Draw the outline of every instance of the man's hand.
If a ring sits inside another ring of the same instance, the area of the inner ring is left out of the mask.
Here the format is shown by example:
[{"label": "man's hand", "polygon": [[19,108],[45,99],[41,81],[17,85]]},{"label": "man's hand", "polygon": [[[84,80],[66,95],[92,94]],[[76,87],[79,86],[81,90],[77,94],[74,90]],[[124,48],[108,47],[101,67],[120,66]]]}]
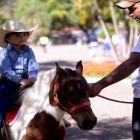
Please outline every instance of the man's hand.
[{"label": "man's hand", "polygon": [[89,85],[89,97],[95,97],[96,96],[101,92],[102,88],[100,85],[101,84],[95,83],[91,83],[87,84]]}]

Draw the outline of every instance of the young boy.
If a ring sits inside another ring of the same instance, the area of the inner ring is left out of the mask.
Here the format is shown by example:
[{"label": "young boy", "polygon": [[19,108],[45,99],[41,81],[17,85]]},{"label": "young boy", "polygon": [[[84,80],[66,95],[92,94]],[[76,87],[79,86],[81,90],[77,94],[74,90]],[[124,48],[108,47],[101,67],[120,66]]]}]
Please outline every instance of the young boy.
[{"label": "young boy", "polygon": [[[28,29],[21,21],[17,20],[13,19],[15,20],[8,20],[0,30],[0,46],[4,48],[0,51],[0,126],[2,126],[3,120],[6,116],[5,117],[6,113],[12,105],[14,97],[14,93],[18,91],[19,89],[23,89],[27,87],[31,86],[35,83],[39,69],[39,66],[36,61],[35,56],[31,48],[27,45],[26,44],[32,32],[36,29],[37,29],[37,26],[33,27],[35,28]],[[11,116],[13,117],[12,120],[16,116]]]}]

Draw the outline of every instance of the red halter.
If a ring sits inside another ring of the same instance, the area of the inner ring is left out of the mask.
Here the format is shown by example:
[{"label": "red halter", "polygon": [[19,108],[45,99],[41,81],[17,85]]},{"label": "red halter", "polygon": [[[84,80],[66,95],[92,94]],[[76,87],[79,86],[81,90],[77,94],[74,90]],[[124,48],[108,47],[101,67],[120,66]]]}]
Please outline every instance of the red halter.
[{"label": "red halter", "polygon": [[67,111],[70,113],[72,113],[84,107],[89,106],[91,105],[90,101],[86,101],[86,102],[79,103],[79,104],[72,107]]}]

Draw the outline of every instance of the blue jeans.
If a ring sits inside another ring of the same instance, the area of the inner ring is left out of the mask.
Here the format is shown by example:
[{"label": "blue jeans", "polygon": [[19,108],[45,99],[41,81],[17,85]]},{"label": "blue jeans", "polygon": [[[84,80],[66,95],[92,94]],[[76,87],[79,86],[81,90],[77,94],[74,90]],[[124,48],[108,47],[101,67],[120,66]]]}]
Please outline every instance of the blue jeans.
[{"label": "blue jeans", "polygon": [[132,122],[132,126],[133,140],[140,140],[140,98],[134,98],[133,107]]},{"label": "blue jeans", "polygon": [[15,92],[18,90],[19,86],[19,85],[7,79],[1,79],[0,82],[0,118],[3,118],[5,114],[8,110],[11,105],[12,105],[12,100],[14,95],[14,91]]}]

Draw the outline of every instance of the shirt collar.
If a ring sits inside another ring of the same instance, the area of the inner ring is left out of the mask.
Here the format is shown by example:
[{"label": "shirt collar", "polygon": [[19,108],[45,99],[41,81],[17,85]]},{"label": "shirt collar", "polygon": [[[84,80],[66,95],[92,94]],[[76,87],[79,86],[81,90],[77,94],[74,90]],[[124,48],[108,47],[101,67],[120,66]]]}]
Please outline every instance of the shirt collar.
[{"label": "shirt collar", "polygon": [[[11,44],[7,44],[6,47],[8,50],[15,50],[15,49]],[[22,51],[21,52],[25,51],[29,48],[28,47],[25,43],[23,46],[22,44]]]}]

